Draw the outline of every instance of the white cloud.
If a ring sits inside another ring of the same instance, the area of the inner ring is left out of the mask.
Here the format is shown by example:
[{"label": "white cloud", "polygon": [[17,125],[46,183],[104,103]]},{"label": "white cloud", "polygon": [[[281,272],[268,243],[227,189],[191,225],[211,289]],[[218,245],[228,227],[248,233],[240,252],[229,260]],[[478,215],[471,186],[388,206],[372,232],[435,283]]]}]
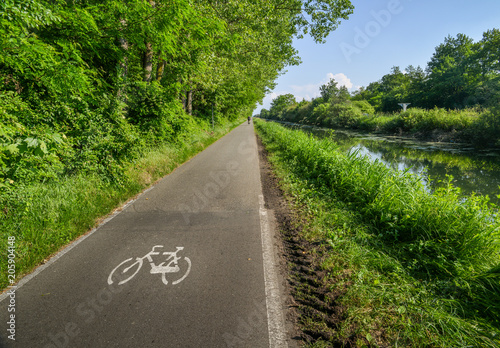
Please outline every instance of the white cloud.
[{"label": "white cloud", "polygon": [[327,76],[329,79],[333,78],[337,82],[339,87],[341,86],[345,86],[348,90],[351,90],[353,88],[353,84],[351,81],[345,74],[341,73],[336,74],[328,73]]},{"label": "white cloud", "polygon": [[[332,74],[334,73],[327,73],[324,79],[316,83],[312,83],[304,85],[290,85],[291,92],[288,92],[294,94],[297,100],[300,101],[303,99],[310,100],[313,98],[316,98],[320,96],[319,87],[329,82],[329,80],[333,78],[337,82],[339,87],[344,86],[350,91],[356,91],[359,87],[354,85],[350,79],[346,75],[342,73]],[[284,92],[279,94],[285,94]]]},{"label": "white cloud", "polygon": [[303,99],[310,100],[319,96],[320,95],[319,91],[319,87],[323,84],[320,83],[318,84],[310,84],[299,86],[301,85],[291,85],[290,87],[292,91],[291,92],[295,96],[298,101],[300,101]]}]

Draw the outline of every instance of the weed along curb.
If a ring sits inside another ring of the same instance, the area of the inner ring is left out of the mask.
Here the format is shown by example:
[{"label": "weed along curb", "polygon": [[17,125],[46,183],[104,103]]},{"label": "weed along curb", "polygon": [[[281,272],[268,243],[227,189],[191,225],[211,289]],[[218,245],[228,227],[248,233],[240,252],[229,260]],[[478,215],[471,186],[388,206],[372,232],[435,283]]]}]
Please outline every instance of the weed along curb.
[{"label": "weed along curb", "polygon": [[319,140],[300,131],[287,129],[275,123],[258,121],[255,126],[268,153],[268,158],[292,207],[297,236],[291,237],[293,253],[303,253],[291,267],[290,278],[299,315],[298,321],[304,340],[322,346],[352,345],[395,346],[457,346],[498,347],[500,335],[500,274],[499,225],[494,211],[482,197],[463,198],[451,185],[431,195],[412,174],[399,172],[359,156],[342,154],[330,140]]}]

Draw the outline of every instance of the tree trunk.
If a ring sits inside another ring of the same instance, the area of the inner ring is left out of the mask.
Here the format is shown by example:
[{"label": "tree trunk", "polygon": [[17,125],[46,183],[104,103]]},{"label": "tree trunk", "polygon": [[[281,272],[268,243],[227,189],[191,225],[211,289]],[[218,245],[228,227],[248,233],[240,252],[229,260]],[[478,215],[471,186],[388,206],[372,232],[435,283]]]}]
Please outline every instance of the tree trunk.
[{"label": "tree trunk", "polygon": [[192,98],[193,92],[192,90],[188,90],[186,94],[186,112],[190,115],[192,115]]},{"label": "tree trunk", "polygon": [[146,49],[143,56],[143,66],[144,72],[143,81],[147,82],[151,82],[152,68],[153,52],[152,48],[152,44],[148,41],[146,44]]},{"label": "tree trunk", "polygon": [[[186,113],[187,108],[186,105],[186,94],[184,90],[181,90],[180,92],[180,96],[182,104],[183,109]],[[183,81],[183,79],[181,78],[179,78],[179,84],[182,85]]]},{"label": "tree trunk", "polygon": [[[125,55],[124,59],[120,62],[120,65],[122,73],[122,77],[126,79],[128,72],[128,57]],[[122,37],[120,37],[120,44],[123,50],[126,52],[128,51],[128,43],[126,39]],[[127,24],[125,20],[121,18],[120,22],[124,29],[127,25]]]},{"label": "tree trunk", "polygon": [[[145,43],[146,48],[143,57],[143,81],[147,82],[151,82],[152,72],[153,52],[152,47],[152,43],[148,41],[148,42]],[[155,1],[151,0],[148,0],[149,4],[154,8],[155,8]]]},{"label": "tree trunk", "polygon": [[162,59],[160,59],[157,65],[156,74],[156,81],[160,82],[163,76],[164,70],[166,63],[166,61]]},{"label": "tree trunk", "polygon": [[[128,47],[128,42],[123,36],[119,39],[121,47],[124,51],[124,55],[123,59],[119,62],[119,70],[121,74],[122,81],[119,88],[117,95],[120,100],[127,102],[127,96],[124,88],[125,82],[128,76],[128,59],[127,55],[129,46]],[[127,25],[126,21],[124,19],[120,19],[120,22],[124,30]]]}]

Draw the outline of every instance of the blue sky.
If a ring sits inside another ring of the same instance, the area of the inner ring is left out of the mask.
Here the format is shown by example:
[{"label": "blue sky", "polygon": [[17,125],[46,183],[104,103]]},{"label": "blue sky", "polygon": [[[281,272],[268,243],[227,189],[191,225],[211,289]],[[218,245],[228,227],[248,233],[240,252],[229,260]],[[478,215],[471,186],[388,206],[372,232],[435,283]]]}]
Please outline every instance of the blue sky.
[{"label": "blue sky", "polygon": [[454,36],[461,32],[478,42],[482,37],[482,33],[489,29],[500,28],[500,0],[350,0],[355,7],[354,12],[347,21],[343,21],[337,30],[331,33],[324,44],[317,44],[309,37],[299,40],[295,40],[294,44],[303,62],[298,66],[288,67],[287,72],[278,78],[276,88],[263,99],[263,105],[258,105],[254,113],[258,113],[262,107],[269,109],[272,99],[281,94],[291,93],[295,95],[297,100],[310,99],[319,96],[319,86],[327,82],[333,77],[340,85],[344,85],[352,91],[380,79],[384,75],[390,72],[392,66],[399,66],[402,70],[410,65],[425,67],[435,51],[435,47],[444,42],[445,37],[449,35]]}]

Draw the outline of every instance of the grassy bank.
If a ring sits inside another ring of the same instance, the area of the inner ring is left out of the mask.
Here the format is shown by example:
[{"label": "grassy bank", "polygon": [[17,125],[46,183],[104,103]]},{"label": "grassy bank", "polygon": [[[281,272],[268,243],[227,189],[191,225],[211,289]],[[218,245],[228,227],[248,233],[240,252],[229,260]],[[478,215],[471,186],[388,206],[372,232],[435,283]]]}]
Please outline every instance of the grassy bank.
[{"label": "grassy bank", "polygon": [[[140,156],[122,165],[123,174],[117,182],[110,181],[106,176],[80,173],[74,176],[67,176],[44,183],[34,183],[18,186],[14,189],[0,191],[1,218],[0,223],[0,269],[7,270],[7,255],[8,237],[15,237],[15,262],[17,279],[28,273],[52,254],[96,225],[102,217],[108,214],[141,191],[231,130],[241,122],[237,120],[220,125],[212,132],[208,126],[193,128],[192,133],[181,142],[176,142],[149,149]],[[0,288],[5,288],[8,284],[7,271],[0,273]]]},{"label": "grassy bank", "polygon": [[330,318],[323,318],[304,308],[306,302],[301,291],[296,290],[295,296],[301,310],[300,325],[305,332],[328,331],[310,345],[322,347],[352,343],[357,346],[500,347],[500,226],[494,212],[480,196],[464,200],[451,185],[430,194],[413,174],[393,171],[378,162],[372,163],[366,158],[342,154],[331,141],[315,139],[299,131],[285,129],[275,123],[256,122],[259,135],[270,154],[270,159],[295,210],[301,218],[295,222],[301,227],[303,237],[312,242],[307,254],[318,255],[316,266],[330,294],[343,294],[335,299],[326,296],[320,300],[329,305],[335,300],[337,308],[345,308],[341,314],[329,313]]}]

